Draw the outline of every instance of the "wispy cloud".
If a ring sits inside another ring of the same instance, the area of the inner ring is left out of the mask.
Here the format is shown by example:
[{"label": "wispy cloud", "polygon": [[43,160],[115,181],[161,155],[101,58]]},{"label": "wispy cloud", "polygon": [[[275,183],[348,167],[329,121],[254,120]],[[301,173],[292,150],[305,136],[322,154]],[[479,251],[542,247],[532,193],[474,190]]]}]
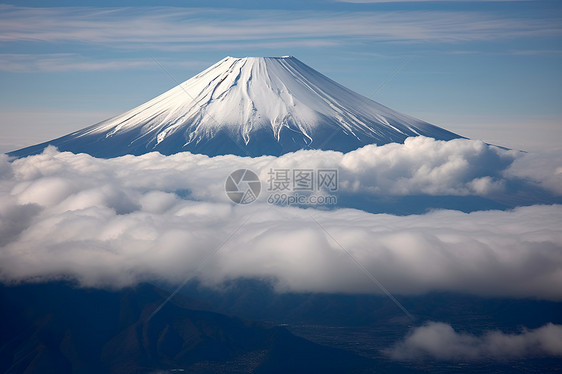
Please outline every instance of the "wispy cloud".
[{"label": "wispy cloud", "polygon": [[518,333],[507,334],[500,331],[489,331],[479,336],[455,331],[451,325],[439,322],[430,322],[415,329],[402,341],[385,352],[393,359],[406,361],[424,359],[451,361],[504,360],[551,356],[558,357],[562,356],[562,325],[557,325],[550,323],[536,329],[524,329]]},{"label": "wispy cloud", "polygon": [[[152,69],[157,66],[153,60],[149,58],[131,59],[123,58],[112,60],[91,59],[77,54],[69,53],[56,53],[54,54],[0,54],[0,71],[15,72],[61,72],[84,71],[100,71],[115,70],[138,69]],[[179,66],[188,67],[201,66],[198,62],[193,60],[179,61],[174,61],[162,60],[168,66]]]},{"label": "wispy cloud", "polygon": [[31,8],[4,6],[0,18],[0,42],[69,42],[102,44],[122,48],[142,48],[162,46],[183,48],[187,45],[197,46],[203,44],[240,42],[249,43],[280,42],[316,43],[320,38],[334,42],[342,39],[411,42],[452,42],[560,35],[562,28],[558,22],[541,19],[512,18],[478,12],[448,12],[426,11],[390,12],[286,11],[276,10],[236,10],[232,9],[214,10],[175,8],[69,8]]},{"label": "wispy cloud", "polygon": [[446,52],[447,54],[458,55],[479,55],[502,56],[506,55],[510,56],[525,56],[523,55],[532,56],[556,56],[562,54],[562,49],[560,50],[552,49],[548,50],[544,49],[525,49],[517,50],[510,49],[506,50],[491,51],[473,50],[453,50]]},{"label": "wispy cloud", "polygon": [[340,2],[351,3],[366,4],[389,3],[420,3],[449,2],[457,2],[461,3],[478,2],[519,2],[532,1],[530,0],[334,0]]},{"label": "wispy cloud", "polygon": [[508,52],[509,54],[516,55],[526,55],[530,56],[539,55],[561,55],[562,53],[562,49],[558,50],[554,50],[528,49],[526,50],[512,50]]}]

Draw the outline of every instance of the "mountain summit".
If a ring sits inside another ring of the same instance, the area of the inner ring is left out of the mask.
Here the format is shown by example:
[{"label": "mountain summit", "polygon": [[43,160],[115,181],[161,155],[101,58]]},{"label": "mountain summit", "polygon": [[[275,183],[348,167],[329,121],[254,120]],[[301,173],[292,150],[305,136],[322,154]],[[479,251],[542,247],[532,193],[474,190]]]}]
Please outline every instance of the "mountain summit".
[{"label": "mountain summit", "polygon": [[47,145],[54,145],[62,151],[80,152],[107,158],[130,154],[136,155],[157,151],[167,155],[184,151],[212,156],[227,154],[246,156],[278,155],[302,149],[336,150],[346,152],[368,144],[382,144],[404,141],[407,137],[421,135],[449,141],[460,136],[436,126],[399,113],[348,89],[330,79],[293,57],[253,57],[239,58],[227,57],[190,79],[155,98],[125,113],[54,140],[15,151],[9,154],[20,157],[41,152]]}]

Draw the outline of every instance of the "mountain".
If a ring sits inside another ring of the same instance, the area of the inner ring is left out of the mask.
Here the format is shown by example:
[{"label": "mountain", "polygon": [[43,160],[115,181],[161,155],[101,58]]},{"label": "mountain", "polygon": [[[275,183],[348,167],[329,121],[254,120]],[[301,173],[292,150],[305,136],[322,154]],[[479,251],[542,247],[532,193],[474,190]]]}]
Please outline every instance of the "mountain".
[{"label": "mountain", "polygon": [[61,150],[107,158],[130,154],[138,155],[154,151],[167,155],[185,151],[213,156],[227,154],[246,156],[278,155],[302,149],[336,150],[345,152],[373,143],[380,145],[393,142],[403,142],[407,137],[421,135],[443,140],[449,140],[460,136],[420,120],[401,114],[346,88],[330,79],[293,57],[253,57],[239,58],[227,57],[190,79],[159,96],[125,113],[54,140],[15,151],[8,154],[18,157],[39,153],[48,145],[54,145]]},{"label": "mountain", "polygon": [[[0,286],[0,373],[190,373],[194,374],[231,373],[445,373],[528,373],[554,372],[561,365],[557,357],[538,357],[512,361],[441,362],[429,360],[409,363],[390,360],[381,352],[403,338],[408,332],[407,320],[396,316],[396,308],[386,297],[378,295],[279,294],[268,284],[259,281],[237,280],[221,290],[210,290],[191,283],[173,298],[156,314],[151,314],[170,295],[170,291],[149,283],[121,290],[82,289],[65,282],[34,283]],[[467,331],[480,334],[491,329],[518,332],[521,325],[537,327],[549,322],[561,323],[560,302],[481,298],[473,296],[438,293],[400,298],[418,320],[417,324],[432,320],[444,321]]]},{"label": "mountain", "polygon": [[174,298],[155,315],[150,314],[170,295],[151,285],[141,285],[135,288],[115,292],[102,290],[80,289],[62,283],[52,282],[47,284],[31,284],[15,286],[0,286],[0,373],[156,373],[185,372],[197,374],[224,373],[340,373],[344,372],[371,373],[375,362],[346,351],[317,344],[291,334],[285,327],[268,325],[193,308],[193,302],[180,297]]}]

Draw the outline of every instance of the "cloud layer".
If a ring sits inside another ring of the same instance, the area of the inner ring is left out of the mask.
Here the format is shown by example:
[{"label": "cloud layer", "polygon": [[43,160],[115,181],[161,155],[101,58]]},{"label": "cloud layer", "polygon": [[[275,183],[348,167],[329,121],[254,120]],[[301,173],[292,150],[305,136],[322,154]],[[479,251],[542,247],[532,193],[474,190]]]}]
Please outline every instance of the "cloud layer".
[{"label": "cloud layer", "polygon": [[453,361],[503,360],[550,356],[562,357],[562,325],[557,325],[550,323],[536,329],[531,330],[525,329],[519,333],[507,334],[500,331],[489,331],[480,336],[455,331],[449,324],[438,322],[430,322],[417,328],[404,339],[386,352],[393,359],[406,361],[424,359],[431,359]]},{"label": "cloud layer", "polygon": [[4,157],[0,165],[0,278],[3,282],[44,281],[55,279],[75,280],[84,286],[118,288],[144,281],[161,280],[177,284],[189,277],[196,277],[209,286],[219,286],[224,280],[242,277],[265,279],[273,282],[279,291],[370,293],[382,292],[356,266],[346,252],[350,253],[392,293],[417,294],[438,290],[513,297],[534,297],[562,301],[562,234],[559,229],[562,213],[561,205],[541,205],[518,208],[512,211],[484,211],[468,214],[455,211],[442,211],[403,217],[345,209],[331,211],[272,206],[262,200],[246,206],[234,206],[225,195],[224,183],[229,173],[245,166],[265,176],[270,167],[340,167],[342,189],[391,193],[430,193],[486,194],[512,182],[504,176],[514,159],[525,156],[467,140],[440,142],[425,138],[409,139],[404,145],[369,146],[344,155],[337,152],[303,151],[279,157],[244,158],[233,156],[210,157],[185,153],[166,157],[156,153],[105,160],[48,149],[43,154],[10,162]]}]

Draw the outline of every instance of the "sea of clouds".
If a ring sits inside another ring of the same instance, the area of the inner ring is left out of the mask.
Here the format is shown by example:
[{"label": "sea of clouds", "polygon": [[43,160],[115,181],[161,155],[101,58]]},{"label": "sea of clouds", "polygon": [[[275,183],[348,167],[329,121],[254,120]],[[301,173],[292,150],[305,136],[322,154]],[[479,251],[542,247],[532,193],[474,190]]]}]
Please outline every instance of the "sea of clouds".
[{"label": "sea of clouds", "polygon": [[329,151],[301,151],[279,157],[246,158],[234,156],[210,157],[183,153],[165,157],[157,153],[108,159],[97,159],[85,154],[62,153],[51,147],[39,155],[11,161],[5,156],[0,161],[0,278],[5,283],[67,279],[89,287],[121,288],[145,281],[160,280],[177,283],[191,275],[212,286],[232,278],[247,277],[270,280],[281,291],[375,293],[380,292],[348,257],[348,251],[393,293],[418,294],[436,290],[467,292],[472,294],[562,300],[562,205],[540,204],[503,211],[495,210],[466,213],[449,210],[438,210],[419,215],[399,216],[343,208],[327,210],[272,206],[261,199],[249,205],[236,205],[229,200],[224,191],[225,180],[234,169],[247,168],[255,170],[264,181],[270,168],[335,168],[339,170],[339,190],[378,194],[488,195],[508,192],[513,185],[540,188],[548,196],[559,193],[562,177],[560,156],[543,157],[491,147],[479,141],[457,140],[446,142],[421,137],[408,139],[403,145],[367,146],[346,154]]},{"label": "sea of clouds", "polygon": [[[371,145],[346,154],[330,151],[301,151],[279,157],[246,158],[234,156],[210,157],[185,153],[165,157],[157,153],[108,159],[47,149],[42,154],[15,160],[0,156],[0,281],[6,284],[68,280],[80,286],[118,289],[144,282],[164,282],[173,285],[195,278],[208,287],[221,287],[222,282],[243,277],[270,281],[278,292],[381,293],[381,288],[356,266],[355,260],[393,294],[421,294],[433,291],[461,292],[476,295],[562,301],[562,205],[552,203],[562,195],[562,154],[532,154],[506,150],[470,140],[441,141],[420,137],[408,139],[405,144]],[[470,196],[522,200],[528,205],[506,210],[482,210],[469,213],[452,210],[433,210],[426,213],[403,216],[370,213],[348,208],[322,209],[269,205],[263,196],[252,204],[238,205],[230,201],[224,191],[225,180],[232,171],[242,168],[255,170],[264,182],[272,168],[337,168],[340,193],[380,196],[387,195]],[[402,360],[430,357],[438,359],[485,359],[492,355],[507,357],[513,351],[524,357],[541,353],[559,355],[561,347],[549,344],[548,336],[560,337],[560,326],[550,325],[512,335],[494,332],[479,337],[456,332],[451,326],[437,322],[420,326],[388,352],[389,357]]]}]

